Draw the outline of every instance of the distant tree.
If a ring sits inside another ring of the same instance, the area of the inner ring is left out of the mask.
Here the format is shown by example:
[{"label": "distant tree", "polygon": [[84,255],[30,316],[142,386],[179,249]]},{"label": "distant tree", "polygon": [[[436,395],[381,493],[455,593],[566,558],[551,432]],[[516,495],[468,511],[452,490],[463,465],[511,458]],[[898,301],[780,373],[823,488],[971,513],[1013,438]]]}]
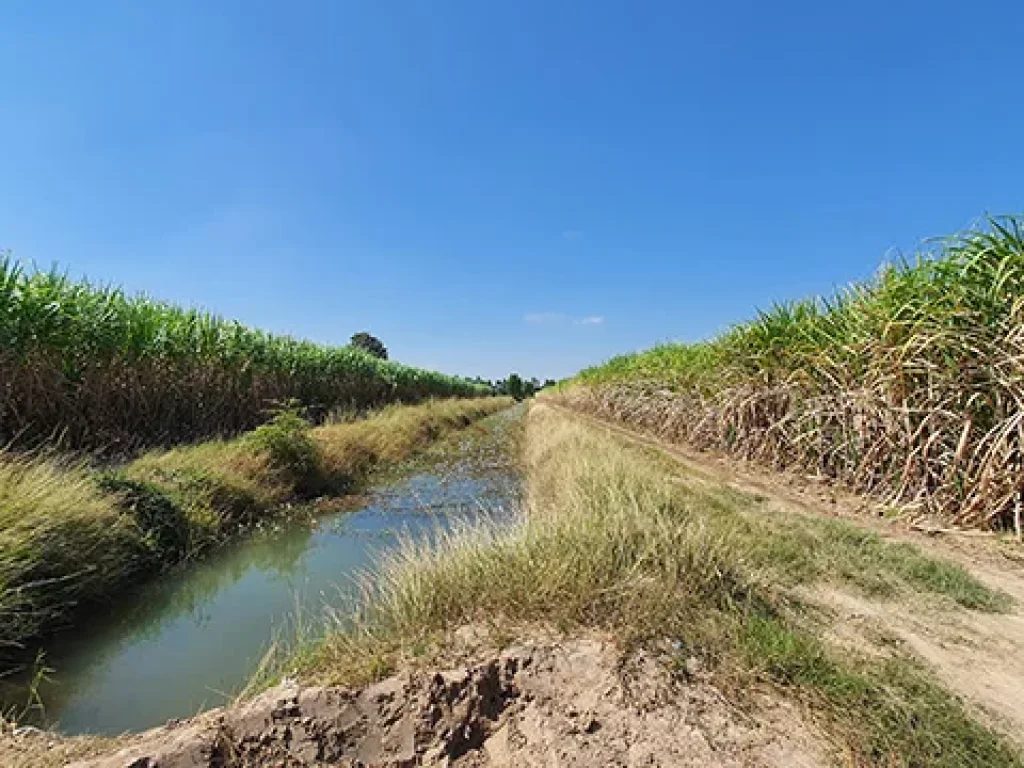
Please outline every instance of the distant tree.
[{"label": "distant tree", "polygon": [[505,383],[506,390],[505,394],[512,396],[518,400],[522,400],[526,396],[525,385],[521,377],[516,373],[511,373]]},{"label": "distant tree", "polygon": [[512,372],[507,379],[498,379],[491,385],[495,394],[512,396],[520,400],[531,397],[543,389],[558,383],[553,379],[547,379],[542,382],[536,377],[525,379],[518,374]]},{"label": "distant tree", "polygon": [[350,345],[355,348],[360,349],[380,359],[384,360],[388,360],[388,353],[386,348],[380,340],[367,332],[361,332],[354,334],[351,338]]}]

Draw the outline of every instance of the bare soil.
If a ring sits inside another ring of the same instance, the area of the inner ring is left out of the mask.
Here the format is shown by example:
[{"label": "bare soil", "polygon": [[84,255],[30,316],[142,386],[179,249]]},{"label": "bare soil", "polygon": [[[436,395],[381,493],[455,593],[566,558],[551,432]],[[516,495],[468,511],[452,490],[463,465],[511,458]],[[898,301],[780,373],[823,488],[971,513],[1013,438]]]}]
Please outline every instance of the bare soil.
[{"label": "bare soil", "polygon": [[[70,764],[76,768],[192,768],[336,766],[447,766],[469,768],[506,766],[582,768],[596,766],[721,766],[729,768],[782,765],[805,768],[830,764],[831,749],[800,710],[765,693],[754,694],[744,711],[733,706],[694,669],[687,675],[673,675],[663,659],[642,651],[624,657],[613,643],[596,638],[579,639],[510,649],[475,664],[440,671],[412,670],[361,689],[281,685],[238,707],[218,710],[121,740],[117,751]],[[8,749],[21,740],[23,764],[44,765],[46,750],[61,750],[67,746],[45,734],[33,733],[6,740]],[[17,759],[19,752],[0,752],[0,758]]]}]

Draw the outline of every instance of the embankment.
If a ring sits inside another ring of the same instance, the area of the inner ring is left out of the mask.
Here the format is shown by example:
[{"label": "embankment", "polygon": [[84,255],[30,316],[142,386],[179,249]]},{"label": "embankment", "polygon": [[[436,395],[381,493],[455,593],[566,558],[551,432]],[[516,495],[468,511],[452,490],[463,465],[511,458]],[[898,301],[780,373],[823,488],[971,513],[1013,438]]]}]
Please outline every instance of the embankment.
[{"label": "embankment", "polygon": [[617,358],[583,372],[561,386],[555,396],[564,404],[668,441],[725,453],[763,465],[819,476],[893,504],[907,505],[956,525],[1020,528],[1024,493],[1021,483],[1024,449],[1024,237],[1019,219],[1002,219],[946,240],[932,251],[884,267],[874,280],[851,287],[828,300],[815,299],[780,305],[710,341],[694,344],[672,344]]},{"label": "embankment", "polygon": [[913,546],[891,543],[846,523],[793,514],[760,515],[757,499],[692,475],[660,453],[640,448],[540,404],[531,408],[526,439],[527,505],[521,520],[513,528],[478,527],[452,535],[440,545],[411,547],[389,560],[375,577],[376,590],[354,630],[339,631],[300,658],[297,665],[309,680],[326,683],[365,683],[412,664],[430,663],[432,647],[441,659],[464,627],[477,627],[500,642],[528,641],[548,632],[567,637],[595,631],[617,643],[626,654],[643,647],[675,672],[677,681],[691,679],[713,685],[726,700],[758,710],[749,693],[769,691],[773,697],[799,702],[833,747],[857,765],[1020,766],[1016,751],[980,723],[914,659],[883,645],[877,652],[835,647],[826,639],[826,627],[799,595],[814,584],[831,585],[887,602],[926,601],[956,614],[982,615],[1010,610],[1010,598],[988,588],[957,565],[926,555]]},{"label": "embankment", "polygon": [[510,405],[507,398],[432,401],[418,406],[393,406],[363,420],[312,427],[295,413],[284,411],[269,423],[238,439],[205,443],[146,454],[115,470],[102,472],[52,457],[0,453],[0,663],[5,667],[25,658],[36,641],[71,623],[84,609],[115,599],[140,578],[192,558],[293,503],[323,495],[346,493],[374,467],[400,462],[436,438]]}]

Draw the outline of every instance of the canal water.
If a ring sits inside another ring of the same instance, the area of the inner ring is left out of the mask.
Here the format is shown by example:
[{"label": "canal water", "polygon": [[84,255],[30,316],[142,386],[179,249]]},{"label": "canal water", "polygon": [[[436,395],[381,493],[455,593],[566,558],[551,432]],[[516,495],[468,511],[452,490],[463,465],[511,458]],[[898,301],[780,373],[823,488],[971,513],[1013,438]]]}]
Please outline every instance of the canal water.
[{"label": "canal water", "polygon": [[345,509],[326,514],[299,514],[271,530],[259,531],[201,561],[140,588],[121,609],[59,639],[59,648],[49,651],[44,664],[53,670],[31,685],[8,686],[4,696],[10,708],[35,702],[34,715],[66,733],[116,734],[141,730],[227,703],[253,675],[275,640],[293,636],[300,621],[305,633],[318,631],[326,608],[343,613],[353,605],[357,577],[372,567],[376,558],[405,538],[429,537],[457,522],[512,513],[520,493],[512,437],[522,418],[518,407],[488,418],[447,439],[409,465],[376,480],[364,496]]}]

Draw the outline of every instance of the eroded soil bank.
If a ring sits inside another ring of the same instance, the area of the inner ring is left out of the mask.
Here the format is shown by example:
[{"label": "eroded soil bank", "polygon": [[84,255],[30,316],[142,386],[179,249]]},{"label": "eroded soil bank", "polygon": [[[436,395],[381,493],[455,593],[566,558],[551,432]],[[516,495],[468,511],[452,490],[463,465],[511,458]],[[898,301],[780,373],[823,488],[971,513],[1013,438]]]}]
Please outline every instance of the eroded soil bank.
[{"label": "eroded soil bank", "polygon": [[695,673],[691,679],[670,675],[664,661],[644,652],[623,655],[608,641],[592,637],[565,642],[514,647],[474,664],[439,670],[406,672],[362,689],[280,686],[235,709],[217,711],[136,737],[115,753],[74,763],[75,768],[123,768],[128,765],[167,768],[218,768],[229,765],[261,767],[294,766],[534,766],[538,768],[600,766],[827,766],[828,749],[796,709],[764,695],[755,714],[728,707],[718,692]]}]

